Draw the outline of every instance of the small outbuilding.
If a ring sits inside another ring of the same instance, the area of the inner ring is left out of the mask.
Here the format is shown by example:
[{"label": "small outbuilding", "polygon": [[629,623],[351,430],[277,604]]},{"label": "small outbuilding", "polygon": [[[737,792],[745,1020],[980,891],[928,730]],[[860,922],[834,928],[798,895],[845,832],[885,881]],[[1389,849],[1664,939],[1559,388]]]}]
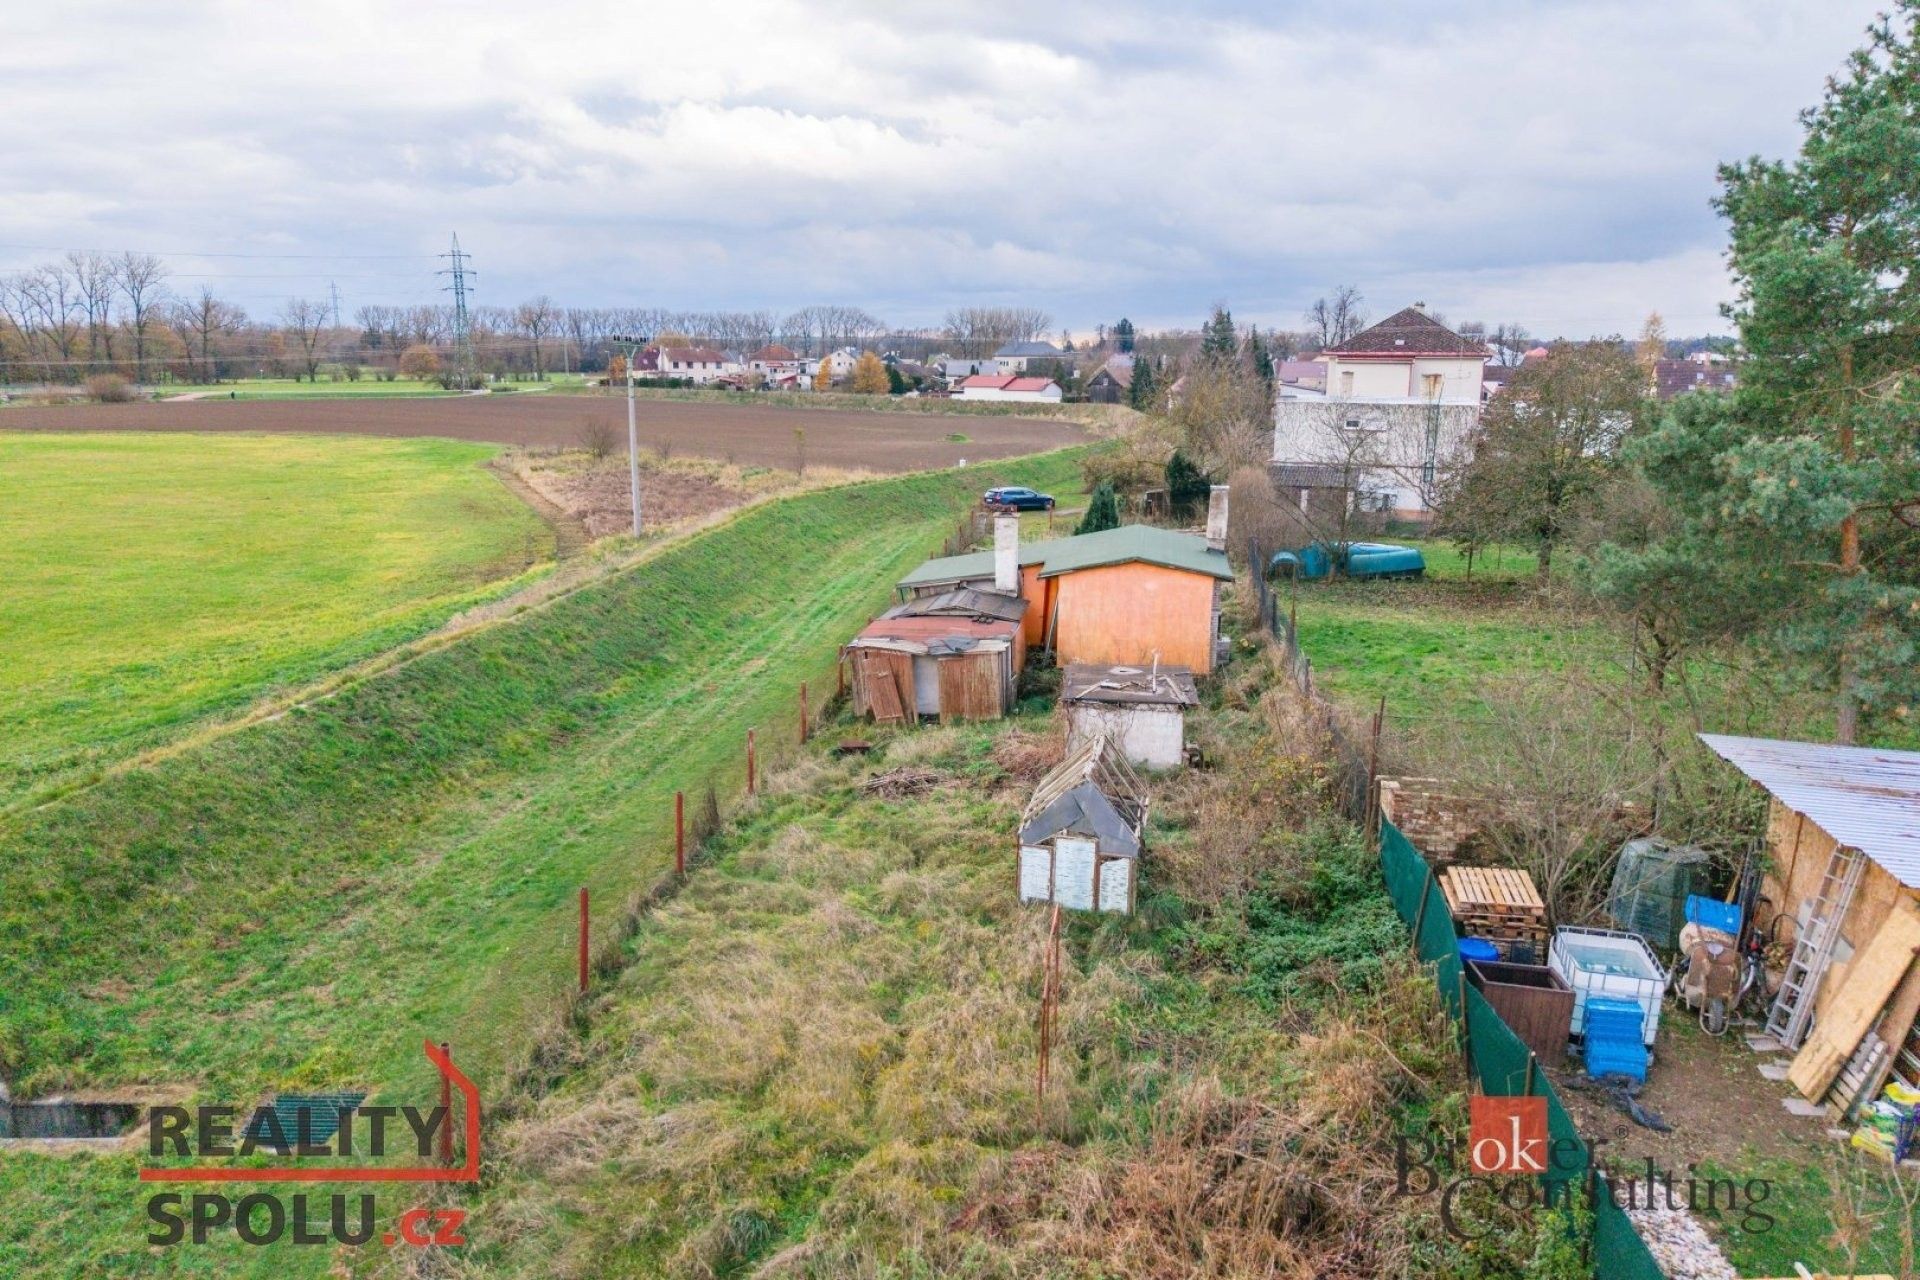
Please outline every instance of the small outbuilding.
[{"label": "small outbuilding", "polygon": [[1198,691],[1191,670],[1183,666],[1145,666],[1073,663],[1064,672],[1060,704],[1067,723],[1070,750],[1099,735],[1113,740],[1130,763],[1156,769],[1177,768],[1185,759],[1184,718],[1187,708],[1199,705]]},{"label": "small outbuilding", "polygon": [[842,651],[851,669],[851,696],[855,714],[872,716],[876,723],[913,723],[921,716],[938,716],[943,722],[1000,718],[1012,707],[1018,676],[1025,664],[1024,600],[1020,597],[965,587],[900,603],[862,630]]},{"label": "small outbuilding", "polygon": [[1117,746],[1105,736],[1095,736],[1069,752],[1065,760],[1040,781],[1023,815],[1019,832],[1018,888],[1022,902],[1052,902],[1066,908],[1131,914],[1135,907],[1139,879],[1137,870],[1150,798],[1146,789]]}]

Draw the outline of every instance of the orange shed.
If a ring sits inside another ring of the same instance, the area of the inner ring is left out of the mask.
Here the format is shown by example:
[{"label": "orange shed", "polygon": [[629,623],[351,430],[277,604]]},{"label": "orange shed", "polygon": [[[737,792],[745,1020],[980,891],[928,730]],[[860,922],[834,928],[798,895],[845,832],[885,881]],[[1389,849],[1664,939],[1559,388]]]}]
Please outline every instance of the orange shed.
[{"label": "orange shed", "polygon": [[[1017,548],[1018,594],[1029,603],[1024,623],[1027,645],[1051,648],[1061,666],[1076,662],[1147,665],[1155,660],[1186,666],[1199,675],[1212,671],[1219,635],[1220,591],[1234,577],[1225,554],[1200,536],[1135,524],[1101,532],[1027,544]],[[996,576],[995,551],[925,561],[898,584],[908,598],[947,591],[959,586],[991,589]],[[1011,580],[1013,565],[1001,565],[1002,576]]]}]

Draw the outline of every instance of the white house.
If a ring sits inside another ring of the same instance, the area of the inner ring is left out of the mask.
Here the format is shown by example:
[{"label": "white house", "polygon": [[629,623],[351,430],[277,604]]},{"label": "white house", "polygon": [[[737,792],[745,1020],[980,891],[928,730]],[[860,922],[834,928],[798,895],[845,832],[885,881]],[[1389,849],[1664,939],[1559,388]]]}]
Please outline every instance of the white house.
[{"label": "white house", "polygon": [[1042,362],[1068,360],[1069,355],[1047,341],[1026,341],[1008,344],[995,352],[992,363],[999,374],[1025,374],[1031,361]]},{"label": "white house", "polygon": [[1060,403],[1064,395],[1059,384],[1047,378],[994,375],[976,375],[963,378],[954,393],[956,398],[978,401],[1016,401],[1038,403]]},{"label": "white house", "polygon": [[803,374],[806,362],[789,348],[781,344],[771,344],[749,354],[746,358],[746,367],[748,371],[764,376],[771,386],[791,377],[797,377]]},{"label": "white house", "polygon": [[1338,471],[1354,505],[1404,520],[1429,520],[1440,479],[1462,459],[1479,418],[1488,352],[1484,344],[1452,332],[1416,306],[1401,311],[1315,358],[1325,367],[1324,387],[1316,388],[1306,381],[1281,386],[1275,409],[1274,463],[1277,468],[1311,467]]},{"label": "white house", "polygon": [[725,375],[739,372],[741,368],[721,351],[703,347],[666,347],[659,352],[657,376],[665,378],[690,379],[697,385],[707,384]]}]

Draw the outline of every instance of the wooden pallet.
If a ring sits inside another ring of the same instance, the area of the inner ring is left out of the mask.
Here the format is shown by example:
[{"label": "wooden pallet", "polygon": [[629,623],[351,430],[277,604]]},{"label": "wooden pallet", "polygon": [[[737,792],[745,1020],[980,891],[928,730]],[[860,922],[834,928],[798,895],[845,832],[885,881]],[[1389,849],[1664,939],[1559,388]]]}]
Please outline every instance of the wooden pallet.
[{"label": "wooden pallet", "polygon": [[1505,955],[1515,943],[1531,944],[1538,955],[1544,957],[1548,934],[1546,909],[1529,874],[1519,869],[1455,866],[1443,870],[1438,877],[1447,904],[1462,933],[1494,942]]}]

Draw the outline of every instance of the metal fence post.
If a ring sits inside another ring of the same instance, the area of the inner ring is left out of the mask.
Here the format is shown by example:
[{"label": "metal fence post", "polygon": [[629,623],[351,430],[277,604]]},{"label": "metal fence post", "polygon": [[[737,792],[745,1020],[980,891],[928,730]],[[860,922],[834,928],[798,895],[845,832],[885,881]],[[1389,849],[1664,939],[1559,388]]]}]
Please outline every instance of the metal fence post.
[{"label": "metal fence post", "polygon": [[578,983],[580,992],[584,994],[589,988],[589,890],[583,886],[579,891]]},{"label": "metal fence post", "polygon": [[[440,1135],[440,1160],[443,1165],[451,1166],[453,1162],[452,1143],[452,1094],[450,1073],[441,1071],[440,1104],[443,1120]],[[444,1040],[440,1044],[441,1053],[451,1064],[450,1043]]]},{"label": "metal fence post", "polygon": [[675,837],[676,848],[675,853],[675,869],[678,876],[685,877],[685,854],[686,850],[684,812],[684,793],[676,790],[674,805]]}]

